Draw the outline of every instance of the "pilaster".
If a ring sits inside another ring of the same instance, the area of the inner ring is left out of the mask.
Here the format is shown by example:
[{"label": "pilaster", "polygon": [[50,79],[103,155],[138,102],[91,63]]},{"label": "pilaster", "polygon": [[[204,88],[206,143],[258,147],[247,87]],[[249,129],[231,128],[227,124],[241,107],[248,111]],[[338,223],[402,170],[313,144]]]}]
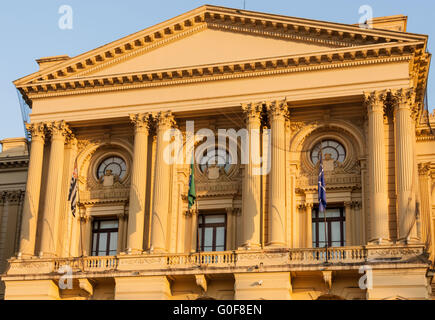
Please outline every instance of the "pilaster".
[{"label": "pilaster", "polygon": [[248,162],[245,166],[243,181],[242,197],[243,205],[242,209],[243,225],[243,229],[242,233],[243,237],[242,242],[242,246],[246,249],[256,249],[260,248],[260,227],[261,219],[260,198],[261,194],[260,181],[260,176],[254,172],[255,163],[253,155],[260,155],[260,116],[262,109],[262,103],[251,103],[249,104],[243,104],[242,109],[245,114],[246,128],[248,132],[249,142],[250,147],[248,151]]},{"label": "pilaster", "polygon": [[52,257],[56,256],[56,246],[57,240],[55,237],[58,217],[59,218],[61,182],[63,173],[64,150],[65,136],[71,132],[64,121],[56,121],[45,124],[51,135],[51,142],[46,192],[41,236],[41,249],[40,256],[48,257]]},{"label": "pilaster", "polygon": [[24,258],[27,257],[34,256],[35,252],[36,231],[37,227],[42,172],[43,156],[45,137],[45,127],[43,123],[35,123],[31,124],[26,124],[26,129],[29,131],[32,138],[30,152],[30,156],[24,201],[20,237],[19,251],[18,255]]},{"label": "pilaster", "polygon": [[135,129],[134,148],[133,163],[129,204],[128,237],[127,245],[129,253],[139,253],[143,252],[144,234],[145,208],[145,197],[147,177],[148,144],[148,140],[150,121],[150,114],[135,114],[130,116],[130,120],[134,123]]},{"label": "pilaster", "polygon": [[368,145],[368,161],[369,181],[370,209],[371,215],[370,219],[371,225],[371,233],[369,242],[376,244],[390,243],[389,227],[388,204],[387,183],[386,178],[387,174],[386,170],[384,126],[384,114],[385,102],[387,95],[387,91],[375,91],[370,93],[365,93],[364,100],[368,113],[369,138]]},{"label": "pilaster", "polygon": [[165,159],[165,150],[169,144],[169,140],[164,138],[164,134],[175,125],[175,121],[171,112],[160,112],[157,116],[157,122],[156,126],[157,136],[156,159],[154,183],[153,184],[153,202],[152,217],[151,240],[151,246],[150,251],[155,252],[167,252],[167,242],[168,236],[167,232],[168,228],[168,217],[170,192],[170,170],[169,159]]},{"label": "pilaster", "polygon": [[271,129],[271,160],[270,181],[269,204],[269,241],[267,245],[271,247],[281,247],[285,246],[285,175],[283,173],[285,169],[285,135],[284,137],[286,116],[288,116],[287,101],[282,99],[281,101],[266,102],[266,104],[269,114]]}]

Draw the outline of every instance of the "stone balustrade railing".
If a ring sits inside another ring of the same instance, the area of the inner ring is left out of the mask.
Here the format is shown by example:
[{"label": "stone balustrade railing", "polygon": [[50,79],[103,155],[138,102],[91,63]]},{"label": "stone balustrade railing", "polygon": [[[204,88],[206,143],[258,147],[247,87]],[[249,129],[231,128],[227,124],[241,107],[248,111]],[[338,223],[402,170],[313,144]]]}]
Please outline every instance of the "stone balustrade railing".
[{"label": "stone balustrade railing", "polygon": [[89,273],[134,271],[147,272],[160,272],[167,273],[179,271],[184,272],[191,270],[197,270],[197,268],[218,269],[222,272],[230,272],[236,268],[240,270],[254,266],[285,268],[324,267],[327,261],[329,266],[358,265],[374,262],[402,262],[424,254],[424,245],[395,246],[377,246],[339,247],[327,248],[283,249],[248,251],[205,252],[188,254],[152,254],[91,257],[44,259],[21,259],[13,258],[9,260],[10,268],[3,277],[34,274],[49,274],[65,272],[65,266],[69,266],[73,272]]}]

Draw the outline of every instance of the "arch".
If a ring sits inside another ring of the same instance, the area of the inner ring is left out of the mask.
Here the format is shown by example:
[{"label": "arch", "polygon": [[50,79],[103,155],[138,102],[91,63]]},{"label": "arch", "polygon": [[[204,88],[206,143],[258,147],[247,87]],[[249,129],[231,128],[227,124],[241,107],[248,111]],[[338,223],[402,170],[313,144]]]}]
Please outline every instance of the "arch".
[{"label": "arch", "polygon": [[[78,153],[77,158],[77,164],[79,171],[79,177],[88,177],[89,168],[91,164],[92,157],[97,150],[101,148],[106,147],[114,146],[119,148],[123,150],[127,153],[130,158],[130,160],[133,159],[133,147],[131,143],[122,139],[112,139],[105,141],[89,141],[85,148]],[[126,179],[129,179],[130,173],[128,173]]]},{"label": "arch", "polygon": [[366,146],[364,137],[362,132],[360,128],[349,122],[344,120],[331,120],[329,121],[315,122],[302,127],[296,134],[292,140],[290,144],[290,151],[295,152],[301,152],[304,144],[305,139],[315,131],[326,128],[337,129],[342,130],[348,133],[356,143],[356,149],[359,159],[365,155],[365,148]]}]

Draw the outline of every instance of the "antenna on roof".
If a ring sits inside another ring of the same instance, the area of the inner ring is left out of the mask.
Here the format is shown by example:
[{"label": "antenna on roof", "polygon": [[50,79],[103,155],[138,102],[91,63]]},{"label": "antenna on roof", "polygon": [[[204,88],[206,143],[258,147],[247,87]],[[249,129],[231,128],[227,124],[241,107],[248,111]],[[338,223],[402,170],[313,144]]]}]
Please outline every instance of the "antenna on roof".
[{"label": "antenna on roof", "polygon": [[246,7],[246,0],[243,0],[243,8],[245,11]]}]

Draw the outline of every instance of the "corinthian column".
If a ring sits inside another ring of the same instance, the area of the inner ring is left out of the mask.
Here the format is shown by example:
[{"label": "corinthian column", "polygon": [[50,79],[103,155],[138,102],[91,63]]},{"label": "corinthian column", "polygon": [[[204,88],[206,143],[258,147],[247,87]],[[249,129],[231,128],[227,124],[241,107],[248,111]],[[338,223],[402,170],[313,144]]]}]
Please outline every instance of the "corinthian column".
[{"label": "corinthian column", "polygon": [[170,175],[170,170],[169,159],[165,159],[164,153],[169,144],[168,139],[164,139],[164,135],[166,131],[171,129],[175,123],[173,115],[169,112],[160,112],[157,117],[157,141],[156,154],[155,175],[153,189],[152,223],[151,234],[151,251],[156,252],[167,252],[167,225],[169,205]]},{"label": "corinthian column", "polygon": [[20,241],[19,256],[26,258],[34,255],[38,216],[41,181],[43,157],[45,134],[45,126],[41,123],[36,123],[32,124],[26,124],[26,128],[30,133],[32,138],[31,142],[30,157],[25,195],[23,209],[21,228]]},{"label": "corinthian column", "polygon": [[415,130],[414,122],[411,116],[411,108],[414,103],[415,97],[413,89],[401,89],[392,92],[394,107],[395,135],[397,191],[397,205],[399,232],[398,240],[404,242],[413,241],[417,241],[416,214],[416,204],[415,200],[416,184],[414,156]]},{"label": "corinthian column", "polygon": [[60,200],[61,180],[63,172],[64,150],[65,136],[71,132],[64,121],[55,121],[47,124],[47,128],[51,135],[51,142],[47,180],[47,187],[45,197],[42,228],[40,257],[52,257],[56,256],[56,245],[57,239],[53,236],[56,234],[55,230],[59,216]]},{"label": "corinthian column", "polygon": [[286,169],[285,162],[285,118],[288,113],[287,102],[285,101],[275,101],[267,104],[269,114],[271,130],[271,162],[270,181],[269,204],[269,237],[267,246],[277,247],[281,247],[285,245],[285,175],[284,173]]},{"label": "corinthian column", "polygon": [[246,128],[248,132],[249,142],[250,148],[248,148],[248,163],[245,164],[243,183],[243,193],[242,198],[243,204],[242,208],[243,230],[243,246],[248,249],[256,249],[260,248],[260,199],[261,193],[260,176],[254,172],[254,160],[260,158],[260,116],[262,105],[260,104],[251,104],[242,104],[242,108],[245,113],[246,119]]},{"label": "corinthian column", "polygon": [[129,253],[135,254],[143,252],[144,233],[145,205],[145,196],[147,177],[147,157],[149,128],[150,114],[136,114],[130,116],[131,121],[135,124],[134,153],[132,173],[130,193],[129,204],[128,235],[127,245]]},{"label": "corinthian column", "polygon": [[387,185],[386,160],[385,155],[386,151],[385,147],[384,124],[384,105],[386,97],[386,92],[377,92],[365,93],[365,102],[368,112],[368,134],[369,138],[368,145],[369,186],[370,206],[370,215],[371,229],[370,242],[376,244],[389,243],[389,225],[388,208]]}]

